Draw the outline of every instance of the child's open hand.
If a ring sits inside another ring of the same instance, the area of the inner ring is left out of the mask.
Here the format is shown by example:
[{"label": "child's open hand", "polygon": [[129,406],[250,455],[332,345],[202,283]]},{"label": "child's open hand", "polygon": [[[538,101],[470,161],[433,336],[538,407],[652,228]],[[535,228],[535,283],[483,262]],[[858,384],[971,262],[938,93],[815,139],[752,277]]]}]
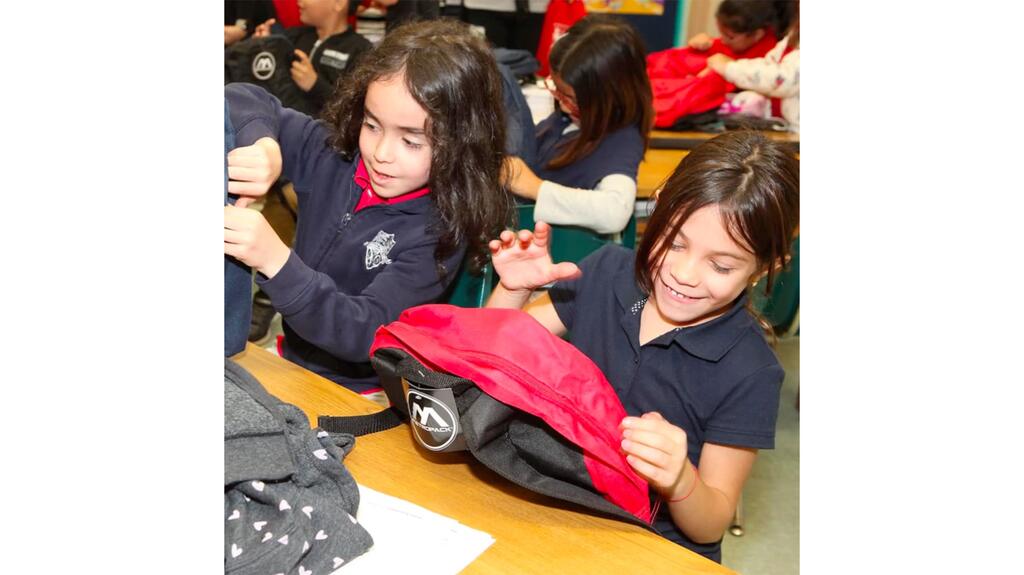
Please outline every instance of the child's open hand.
[{"label": "child's open hand", "polygon": [[688,41],[688,46],[692,49],[700,51],[704,51],[709,49],[712,46],[713,40],[707,33],[698,33]]},{"label": "child's open hand", "polygon": [[498,239],[489,242],[493,265],[500,278],[501,285],[508,291],[532,290],[556,281],[570,279],[579,276],[581,272],[577,266],[571,262],[553,263],[548,248],[551,232],[550,226],[543,222],[537,221],[534,232],[524,228],[517,233],[510,230],[503,231]]},{"label": "child's open hand", "polygon": [[245,207],[257,197],[264,195],[281,174],[282,162],[280,148],[277,142],[268,136],[256,141],[253,145],[236,148],[230,151],[227,156],[229,182],[227,192],[241,196],[236,204],[239,207]]},{"label": "child's open hand", "polygon": [[290,250],[271,227],[263,215],[255,210],[226,205],[224,209],[224,253],[234,257],[270,278],[277,274],[284,265],[290,255]]},{"label": "child's open hand", "polygon": [[667,499],[674,499],[686,494],[681,489],[688,489],[692,486],[688,480],[684,486],[682,481],[687,465],[687,435],[684,430],[668,422],[658,412],[648,412],[639,417],[625,417],[619,425],[623,438],[621,446],[627,457],[627,461],[635,471],[651,484],[657,492]]}]

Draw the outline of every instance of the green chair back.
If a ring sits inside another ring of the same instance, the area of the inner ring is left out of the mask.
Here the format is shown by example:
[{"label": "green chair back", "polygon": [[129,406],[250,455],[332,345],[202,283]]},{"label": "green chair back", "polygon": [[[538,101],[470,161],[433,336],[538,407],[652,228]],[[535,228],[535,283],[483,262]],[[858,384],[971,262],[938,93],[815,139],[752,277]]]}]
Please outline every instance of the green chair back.
[{"label": "green chair back", "polygon": [[467,262],[463,262],[445,303],[461,307],[474,308],[483,307],[493,288],[494,275],[488,262],[481,271],[481,275],[477,276],[469,272]]},{"label": "green chair back", "polygon": [[[608,234],[599,234],[591,230],[576,226],[552,225],[551,255],[554,262],[561,262],[565,261],[577,263],[590,254],[612,240],[612,236]],[[518,229],[533,229],[535,225],[534,214],[534,205],[517,205],[517,210],[519,221]],[[635,247],[636,239],[636,219],[634,214],[630,219],[622,233],[622,245],[631,249]]]},{"label": "green chair back", "polygon": [[754,289],[752,294],[753,306],[775,329],[777,333],[788,330],[796,317],[799,309],[799,235],[792,244],[792,258],[788,266],[781,271],[774,279],[770,296],[765,295],[764,287],[760,286]]}]

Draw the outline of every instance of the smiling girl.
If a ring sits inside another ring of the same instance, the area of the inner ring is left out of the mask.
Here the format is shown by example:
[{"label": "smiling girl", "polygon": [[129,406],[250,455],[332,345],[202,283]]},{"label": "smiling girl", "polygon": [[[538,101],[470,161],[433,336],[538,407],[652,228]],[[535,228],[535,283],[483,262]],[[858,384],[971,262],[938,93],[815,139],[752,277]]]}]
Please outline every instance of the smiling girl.
[{"label": "smiling girl", "polygon": [[[744,483],[760,449],[772,449],[783,371],[748,303],[750,287],[763,277],[770,286],[775,273],[787,259],[790,242],[799,220],[799,167],[794,155],[783,146],[754,133],[727,133],[698,146],[683,160],[663,187],[637,253],[615,245],[606,246],[576,264],[552,262],[549,253],[550,226],[539,221],[535,230],[505,231],[490,243],[492,260],[501,280],[487,307],[523,308],[554,334],[571,333],[571,342],[600,367],[630,415],[620,422],[623,450],[631,466],[648,481],[659,509],[653,526],[665,537],[720,563],[722,536],[732,517]],[[534,289],[557,281],[549,291],[530,301]]]},{"label": "smiling girl", "polygon": [[378,386],[367,357],[375,329],[397,318],[402,310],[441,298],[467,253],[477,270],[487,258],[487,239],[494,237],[511,217],[511,197],[498,180],[505,138],[500,76],[490,50],[461,23],[433,21],[397,28],[361,61],[328,105],[322,122],[281,106],[278,100],[257,86],[233,83],[225,89],[239,146],[228,155],[230,192],[242,195],[241,206],[262,194],[281,173],[293,181],[300,205],[293,249],[287,248],[258,211],[226,205],[224,251],[256,269],[258,283],[284,319],[283,357],[356,391],[367,392]]}]

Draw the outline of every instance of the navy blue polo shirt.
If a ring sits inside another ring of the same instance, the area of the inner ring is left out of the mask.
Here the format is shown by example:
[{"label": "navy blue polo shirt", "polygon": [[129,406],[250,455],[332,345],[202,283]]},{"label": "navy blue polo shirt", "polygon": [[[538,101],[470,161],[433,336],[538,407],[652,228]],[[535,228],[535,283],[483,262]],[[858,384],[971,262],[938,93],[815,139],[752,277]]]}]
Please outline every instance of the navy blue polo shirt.
[{"label": "navy blue polo shirt", "polygon": [[[571,342],[600,367],[630,415],[638,416],[654,410],[687,432],[688,458],[697,465],[705,442],[757,449],[773,449],[780,392],[784,372],[756,320],[745,310],[746,293],[726,314],[698,326],[673,330],[641,346],[639,342],[641,311],[647,299],[634,277],[635,252],[610,243],[582,260],[579,265],[583,273],[580,278],[555,284],[549,292],[560,320],[571,332]],[[662,506],[654,526],[664,537],[720,563],[721,541],[704,545],[690,540],[673,523],[666,505]]]},{"label": "navy blue polo shirt", "polygon": [[544,167],[552,160],[568,145],[579,136],[579,130],[563,133],[571,122],[570,118],[557,109],[553,114],[536,126],[537,146],[536,173],[538,177],[566,186],[585,189],[594,189],[603,178],[612,174],[623,174],[636,180],[638,167],[643,158],[644,150],[643,138],[639,129],[634,125],[617,130],[607,135],[593,152],[571,164],[559,169],[551,170]]}]

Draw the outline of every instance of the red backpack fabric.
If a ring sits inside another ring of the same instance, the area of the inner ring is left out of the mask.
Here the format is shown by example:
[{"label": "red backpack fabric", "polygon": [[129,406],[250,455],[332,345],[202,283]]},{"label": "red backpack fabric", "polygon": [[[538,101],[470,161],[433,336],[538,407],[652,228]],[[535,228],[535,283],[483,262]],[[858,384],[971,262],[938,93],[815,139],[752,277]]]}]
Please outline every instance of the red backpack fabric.
[{"label": "red backpack fabric", "polygon": [[655,114],[655,128],[669,128],[682,117],[715,109],[723,103],[727,94],[735,90],[735,86],[714,72],[701,76],[696,75],[706,67],[707,58],[714,54],[723,54],[735,59],[762,57],[776,45],[777,39],[770,30],[755,44],[741,54],[734,53],[717,38],[713,42],[711,48],[705,51],[697,51],[690,48],[675,48],[652,53],[647,56],[647,69],[651,81]]},{"label": "red backpack fabric", "polygon": [[[539,418],[553,430],[582,450],[584,465],[595,490],[607,500],[644,523],[650,523],[651,513],[647,483],[630,467],[620,449],[619,422],[627,415],[619,399],[599,368],[588,358],[569,343],[552,334],[531,316],[519,310],[462,308],[449,305],[436,304],[414,307],[402,313],[398,320],[379,329],[370,351],[370,357],[380,356],[381,352],[400,349],[428,369],[468,380],[493,399]],[[570,459],[572,452],[541,454],[548,459]]]},{"label": "red backpack fabric", "polygon": [[549,59],[550,49],[554,42],[567,32],[569,28],[579,20],[586,16],[586,9],[583,0],[551,0],[548,6],[543,23],[536,55],[540,68],[537,73],[540,77],[546,77],[550,74]]}]

